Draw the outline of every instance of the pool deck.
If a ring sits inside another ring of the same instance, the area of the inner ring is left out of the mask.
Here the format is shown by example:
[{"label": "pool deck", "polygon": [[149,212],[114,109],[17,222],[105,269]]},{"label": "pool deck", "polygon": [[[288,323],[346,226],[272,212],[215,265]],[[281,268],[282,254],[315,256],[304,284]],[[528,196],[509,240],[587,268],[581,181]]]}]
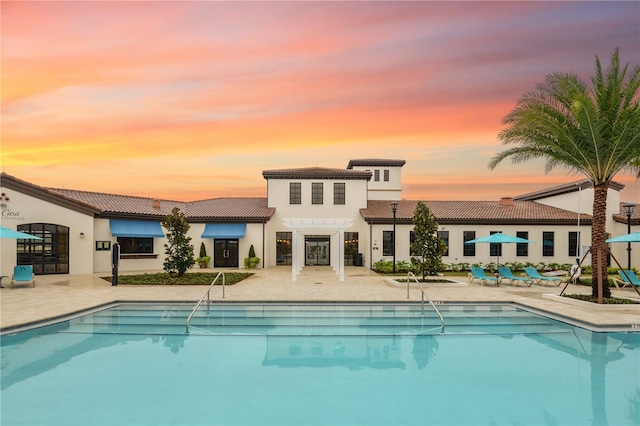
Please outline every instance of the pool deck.
[{"label": "pool deck", "polygon": [[[11,288],[6,280],[0,294],[0,329],[5,331],[19,326],[51,319],[113,302],[134,301],[198,301],[205,291],[207,286],[132,286],[124,285],[112,286],[110,282],[100,278],[110,273],[80,275],[49,275],[36,277],[36,287],[24,286]],[[255,275],[235,285],[226,286],[223,300],[221,286],[215,286],[211,293],[212,300],[231,302],[243,301],[354,302],[407,302],[407,286],[395,285],[388,278],[361,267],[345,267],[345,282],[339,282],[338,277],[331,268],[307,266],[303,269],[296,282],[291,281],[291,267],[280,266],[253,270]],[[640,305],[596,305],[584,302],[567,303],[556,300],[551,295],[558,295],[563,287],[536,285],[514,287],[506,282],[497,287],[492,285],[482,286],[476,282],[470,283],[461,276],[458,284],[428,284],[423,287],[433,301],[478,302],[513,302],[580,322],[600,327],[613,327],[618,326],[640,332]],[[620,290],[612,288],[612,295],[640,300],[640,296],[632,289],[627,288]],[[590,287],[570,285],[565,293],[590,293]],[[410,301],[420,301],[421,295],[417,285],[410,289]],[[218,270],[202,270],[214,273]]]}]

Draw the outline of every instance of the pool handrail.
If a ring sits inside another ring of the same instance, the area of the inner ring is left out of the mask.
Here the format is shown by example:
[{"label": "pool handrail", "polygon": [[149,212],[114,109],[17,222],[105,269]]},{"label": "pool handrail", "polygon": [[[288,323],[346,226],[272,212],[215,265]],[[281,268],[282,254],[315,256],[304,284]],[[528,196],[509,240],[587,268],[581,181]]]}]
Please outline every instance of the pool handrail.
[{"label": "pool handrail", "polygon": [[407,280],[407,299],[410,299],[410,277],[412,277],[415,282],[419,287],[421,291],[421,302],[422,312],[424,312],[424,302],[425,296],[428,301],[434,309],[438,315],[441,321],[441,333],[444,332],[444,328],[445,326],[443,317],[438,309],[428,295],[422,286],[419,281],[413,273],[414,272],[408,272],[406,280]]},{"label": "pool handrail", "polygon": [[203,295],[189,315],[186,322],[186,332],[188,335],[189,331],[190,322],[193,316],[206,297],[207,301],[207,312],[209,312],[210,298],[210,291],[213,286],[221,275],[222,277],[222,298],[225,299],[225,273],[221,271],[216,276]]}]

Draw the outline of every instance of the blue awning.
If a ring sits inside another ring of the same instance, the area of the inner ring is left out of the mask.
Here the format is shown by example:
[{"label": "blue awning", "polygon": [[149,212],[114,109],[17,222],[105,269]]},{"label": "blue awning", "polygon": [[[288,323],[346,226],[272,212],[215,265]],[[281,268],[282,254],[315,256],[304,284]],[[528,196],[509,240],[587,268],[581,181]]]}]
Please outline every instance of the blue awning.
[{"label": "blue awning", "polygon": [[204,238],[233,239],[240,238],[244,238],[246,231],[246,223],[207,223],[204,231],[201,237]]},{"label": "blue awning", "polygon": [[110,219],[110,228],[112,236],[120,237],[143,238],[162,238],[165,236],[162,230],[161,223],[152,221],[127,220],[115,219]]}]

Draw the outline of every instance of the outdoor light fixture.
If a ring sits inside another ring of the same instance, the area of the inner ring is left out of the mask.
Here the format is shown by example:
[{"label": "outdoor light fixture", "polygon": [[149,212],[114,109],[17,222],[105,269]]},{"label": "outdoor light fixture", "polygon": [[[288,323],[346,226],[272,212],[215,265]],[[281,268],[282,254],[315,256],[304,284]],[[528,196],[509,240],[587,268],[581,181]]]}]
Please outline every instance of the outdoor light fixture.
[{"label": "outdoor light fixture", "polygon": [[398,205],[398,201],[393,201],[392,203],[391,201],[391,206],[393,214],[393,238],[392,243],[393,263],[393,272],[395,275],[396,271],[396,214]]},{"label": "outdoor light fixture", "polygon": [[[627,222],[628,234],[632,233],[631,232],[631,217],[633,213],[635,206],[634,204],[626,204],[622,206],[627,217]],[[628,269],[631,270],[631,243],[629,242],[627,247],[628,257]]]}]

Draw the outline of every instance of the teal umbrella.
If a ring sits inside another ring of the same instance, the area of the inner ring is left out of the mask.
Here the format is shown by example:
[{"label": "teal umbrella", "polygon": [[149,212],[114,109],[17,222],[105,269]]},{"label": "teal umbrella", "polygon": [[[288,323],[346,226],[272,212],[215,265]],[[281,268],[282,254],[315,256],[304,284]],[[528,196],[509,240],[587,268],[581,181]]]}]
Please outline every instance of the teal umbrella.
[{"label": "teal umbrella", "polygon": [[0,238],[13,239],[32,239],[41,240],[42,238],[26,233],[18,231],[3,227],[0,227]]},{"label": "teal umbrella", "polygon": [[[500,233],[496,233],[483,237],[477,238],[466,242],[465,244],[486,243],[523,243],[534,243],[534,241],[514,236],[512,236]],[[499,267],[499,256],[497,256],[497,267]]]},{"label": "teal umbrella", "polygon": [[640,242],[640,232],[634,232],[636,233],[632,233],[612,238],[606,240],[606,243],[627,242]]}]

